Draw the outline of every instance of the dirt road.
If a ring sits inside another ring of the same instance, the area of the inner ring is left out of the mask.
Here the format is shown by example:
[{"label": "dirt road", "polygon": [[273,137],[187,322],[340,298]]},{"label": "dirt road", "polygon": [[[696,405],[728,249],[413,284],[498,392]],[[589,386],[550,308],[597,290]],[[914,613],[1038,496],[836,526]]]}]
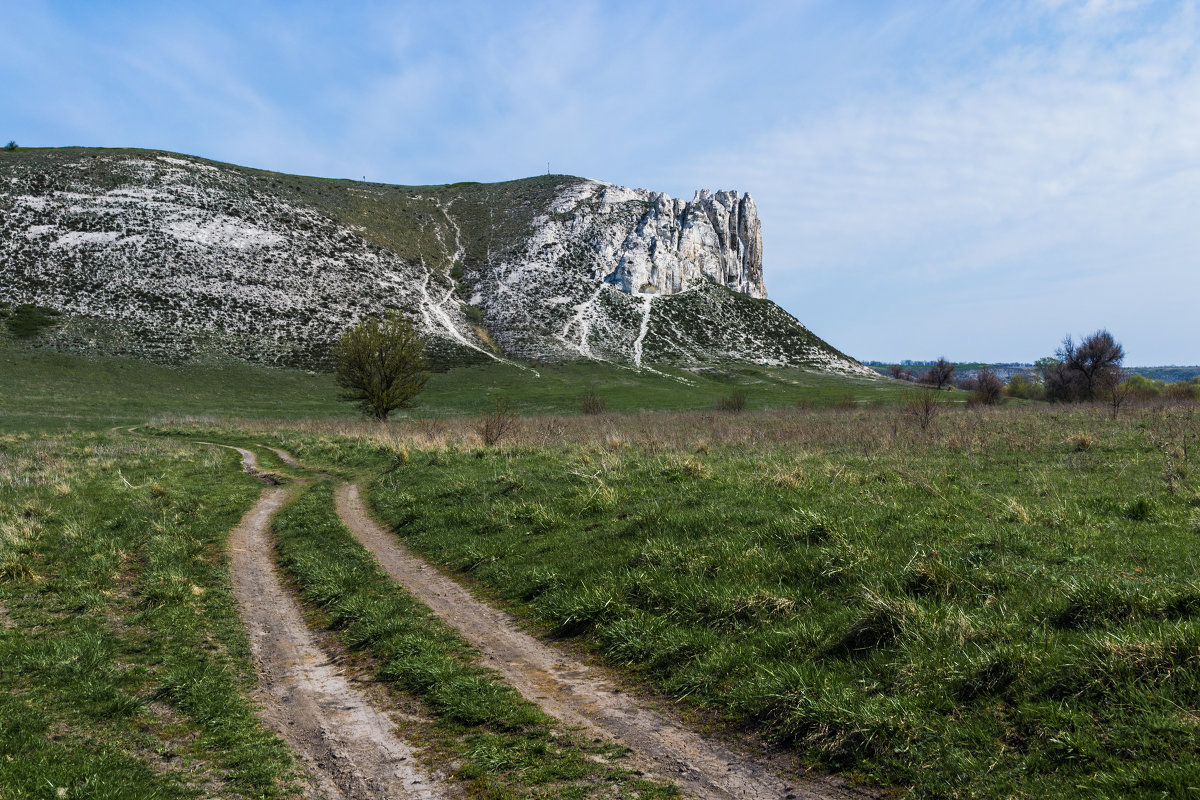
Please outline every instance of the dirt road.
[{"label": "dirt road", "polygon": [[[292,747],[303,761],[316,795],[338,800],[376,800],[384,798],[413,798],[431,800],[447,796],[445,791],[417,766],[414,750],[396,736],[392,720],[373,707],[319,648],[304,621],[298,601],[282,586],[275,566],[269,532],[271,516],[285,504],[288,492],[281,488],[269,488],[230,535],[229,545],[233,588],[239,611],[248,631],[260,679],[259,696],[263,717]],[[242,453],[243,467],[254,474],[257,465],[252,452],[234,447]]]},{"label": "dirt road", "polygon": [[356,485],[343,485],[336,493],[337,512],[361,543],[371,551],[388,574],[484,653],[488,663],[527,698],[567,725],[579,727],[632,749],[648,773],[678,782],[688,795],[701,798],[791,798],[811,800],[877,797],[832,778],[792,782],[779,776],[770,766],[689,731],[664,716],[641,706],[636,699],[619,692],[595,669],[523,632],[509,615],[475,599],[471,594],[409,551],[395,536],[375,522],[364,507]]}]

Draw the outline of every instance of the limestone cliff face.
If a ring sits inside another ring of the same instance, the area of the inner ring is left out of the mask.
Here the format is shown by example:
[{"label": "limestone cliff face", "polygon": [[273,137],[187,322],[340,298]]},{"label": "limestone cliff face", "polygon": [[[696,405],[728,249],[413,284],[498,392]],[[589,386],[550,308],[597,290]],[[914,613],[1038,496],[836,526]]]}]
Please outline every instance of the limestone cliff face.
[{"label": "limestone cliff face", "polygon": [[616,264],[613,271],[603,278],[630,293],[674,294],[695,286],[698,281],[707,279],[752,297],[765,298],[767,293],[763,283],[761,226],[753,199],[748,193],[740,196],[738,192],[698,190],[690,203],[659,193],[605,186],[601,193],[602,211],[611,218],[640,213],[634,226],[619,243],[611,242],[624,231],[621,225],[613,226],[604,248],[605,256]]},{"label": "limestone cliff face", "polygon": [[733,360],[873,374],[822,341],[764,297],[761,227],[752,197],[732,191],[698,191],[691,201],[569,176],[545,176],[507,183],[414,187],[302,178],[151,151],[68,149],[0,152],[0,302],[44,305],[65,312],[64,323],[46,335],[45,346],[186,361],[225,357],[302,366],[319,364],[340,332],[362,317],[394,309],[406,314],[427,338],[436,360],[446,365],[492,359],[603,359],[640,366],[650,361],[696,364]]}]

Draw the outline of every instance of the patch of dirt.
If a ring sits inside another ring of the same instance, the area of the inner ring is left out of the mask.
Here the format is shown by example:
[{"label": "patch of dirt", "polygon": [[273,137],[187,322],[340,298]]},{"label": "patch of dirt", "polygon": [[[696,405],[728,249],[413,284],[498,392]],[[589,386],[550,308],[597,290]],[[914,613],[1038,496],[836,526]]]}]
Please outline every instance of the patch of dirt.
[{"label": "patch of dirt", "polygon": [[527,698],[564,723],[629,748],[645,773],[677,782],[689,796],[704,798],[792,798],[799,800],[831,800],[835,798],[873,798],[881,795],[853,787],[834,777],[799,780],[787,779],[763,759],[741,754],[685,728],[661,714],[643,707],[636,699],[619,691],[599,670],[523,632],[509,615],[484,603],[408,550],[396,537],[373,520],[363,504],[357,486],[348,483],[336,492],[337,512],[359,541],[372,552],[386,573],[458,631],[485,655],[486,662]]},{"label": "patch of dirt", "polygon": [[275,454],[282,462],[288,466],[299,468],[303,468],[301,464],[295,458],[285,451],[272,447],[262,445],[263,448]]},{"label": "patch of dirt", "polygon": [[[305,624],[300,604],[282,585],[273,560],[269,532],[270,518],[285,504],[289,493],[283,488],[267,488],[230,536],[229,545],[234,594],[249,635],[258,674],[262,718],[289,743],[303,762],[317,796],[345,800],[364,800],[380,798],[410,798],[434,800],[448,795],[418,766],[416,752],[394,734],[392,720],[376,709],[322,651]],[[253,453],[238,448],[248,471],[257,470]]]},{"label": "patch of dirt", "polygon": [[11,629],[15,628],[15,624],[10,615],[6,607],[2,604],[0,604],[0,629]]}]

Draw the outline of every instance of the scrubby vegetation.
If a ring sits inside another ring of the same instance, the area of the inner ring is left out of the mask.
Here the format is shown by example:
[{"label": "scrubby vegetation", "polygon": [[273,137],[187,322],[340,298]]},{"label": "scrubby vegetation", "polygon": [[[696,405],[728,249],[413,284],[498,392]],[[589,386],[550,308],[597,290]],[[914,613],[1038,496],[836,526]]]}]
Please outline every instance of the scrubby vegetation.
[{"label": "scrubby vegetation", "polygon": [[32,339],[44,330],[53,327],[58,321],[61,314],[56,310],[29,304],[23,304],[10,308],[6,304],[0,304],[0,316],[3,320],[9,332],[17,339]]}]

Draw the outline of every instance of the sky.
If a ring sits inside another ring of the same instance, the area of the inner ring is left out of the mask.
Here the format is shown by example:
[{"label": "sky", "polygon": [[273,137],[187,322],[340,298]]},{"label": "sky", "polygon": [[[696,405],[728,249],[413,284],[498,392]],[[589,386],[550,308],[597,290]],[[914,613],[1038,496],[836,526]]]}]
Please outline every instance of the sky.
[{"label": "sky", "polygon": [[510,180],[552,170],[691,198],[696,188],[745,190],[755,197],[763,227],[765,280],[770,297],[835,346],[859,359],[1027,362],[1052,353],[1063,337],[1107,328],[1124,344],[1129,365],[1200,364],[1200,9],[1198,3],[1127,0],[914,0],[674,1],[438,2],[21,2],[5,7],[0,38],[0,139],[28,146],[83,145],[163,149],[282,172],[407,184]]}]

